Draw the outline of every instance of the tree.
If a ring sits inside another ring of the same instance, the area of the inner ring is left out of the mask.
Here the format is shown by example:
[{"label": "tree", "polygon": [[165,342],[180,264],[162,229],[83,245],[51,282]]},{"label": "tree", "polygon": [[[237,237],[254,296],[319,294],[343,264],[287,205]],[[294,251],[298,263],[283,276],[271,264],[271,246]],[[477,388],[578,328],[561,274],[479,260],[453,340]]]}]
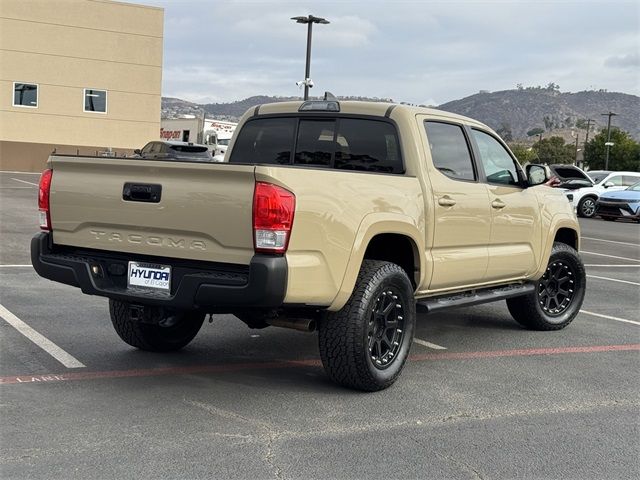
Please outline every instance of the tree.
[{"label": "tree", "polygon": [[[610,147],[609,164],[609,169],[615,171],[640,171],[640,144],[631,138],[628,132],[623,131],[616,127],[611,127],[611,141],[614,145]],[[606,152],[607,130],[604,129],[594,137],[586,144],[584,154],[584,163],[591,169],[605,169],[605,164]]]},{"label": "tree", "polygon": [[513,154],[514,154],[521,165],[525,165],[529,163],[538,163],[539,161],[537,154],[532,148],[522,144],[517,144],[509,144],[509,146]]},{"label": "tree", "polygon": [[566,144],[562,137],[554,136],[549,138],[540,140],[534,144],[532,148],[536,152],[540,162],[550,164],[572,164],[575,159],[575,148],[573,144]]},{"label": "tree", "polygon": [[[579,129],[586,129],[588,124],[586,119],[578,119],[575,124],[575,127]],[[592,127],[592,124],[589,126]]]}]

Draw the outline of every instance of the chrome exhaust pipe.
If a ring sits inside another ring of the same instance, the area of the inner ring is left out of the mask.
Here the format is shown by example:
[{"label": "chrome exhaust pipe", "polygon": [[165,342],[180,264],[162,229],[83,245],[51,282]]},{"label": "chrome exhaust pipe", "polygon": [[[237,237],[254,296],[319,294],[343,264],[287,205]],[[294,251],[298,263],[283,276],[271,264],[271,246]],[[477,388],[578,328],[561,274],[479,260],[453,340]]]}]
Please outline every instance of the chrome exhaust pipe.
[{"label": "chrome exhaust pipe", "polygon": [[316,320],[312,319],[295,319],[276,318],[272,319],[267,319],[266,321],[269,325],[283,328],[287,328],[305,332],[314,332],[316,329]]}]

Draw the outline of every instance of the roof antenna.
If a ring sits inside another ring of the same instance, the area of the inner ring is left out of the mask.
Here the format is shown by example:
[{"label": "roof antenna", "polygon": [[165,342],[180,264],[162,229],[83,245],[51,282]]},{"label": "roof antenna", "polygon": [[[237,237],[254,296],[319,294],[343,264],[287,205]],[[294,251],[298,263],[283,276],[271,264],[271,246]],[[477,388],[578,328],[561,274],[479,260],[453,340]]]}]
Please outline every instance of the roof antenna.
[{"label": "roof antenna", "polygon": [[327,100],[332,101],[338,101],[338,98],[334,96],[331,92],[325,91],[324,96],[324,100],[327,101]]}]

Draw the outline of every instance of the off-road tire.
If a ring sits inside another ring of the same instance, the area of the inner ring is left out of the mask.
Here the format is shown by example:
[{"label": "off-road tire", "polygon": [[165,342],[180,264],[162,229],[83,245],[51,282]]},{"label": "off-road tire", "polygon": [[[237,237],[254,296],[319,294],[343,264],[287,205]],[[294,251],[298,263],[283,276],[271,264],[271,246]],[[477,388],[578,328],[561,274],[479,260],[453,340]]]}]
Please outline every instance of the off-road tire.
[{"label": "off-road tire", "polygon": [[[394,263],[372,260],[365,260],[360,270],[354,290],[350,298],[343,308],[337,312],[329,312],[319,323],[319,349],[324,368],[329,378],[340,385],[363,391],[376,391],[384,389],[392,385],[400,374],[407,359],[413,339],[416,319],[415,300],[412,285],[405,271]],[[389,346],[385,355],[381,354],[384,350],[383,341]],[[389,314],[384,313],[390,307]]]},{"label": "off-road tire", "polygon": [[581,217],[588,218],[594,218],[596,211],[596,199],[591,196],[584,196],[579,202],[577,208],[577,215]]},{"label": "off-road tire", "polygon": [[[200,329],[204,320],[205,314],[197,311],[177,312],[178,321],[175,325],[164,327],[156,323],[148,323],[132,319],[130,315],[131,305],[127,302],[110,299],[109,304],[110,317],[116,332],[123,341],[132,346],[143,350],[157,352],[165,352],[179,350],[191,342]],[[145,315],[151,312],[145,310]],[[143,307],[147,310],[151,307]]]},{"label": "off-road tire", "polygon": [[[535,292],[506,300],[509,311],[514,319],[523,327],[533,330],[545,331],[562,329],[571,323],[580,310],[584,298],[586,287],[586,274],[584,266],[577,251],[565,243],[554,243],[545,275],[537,282]],[[558,305],[558,298],[563,299]],[[565,296],[562,292],[566,292]]]}]

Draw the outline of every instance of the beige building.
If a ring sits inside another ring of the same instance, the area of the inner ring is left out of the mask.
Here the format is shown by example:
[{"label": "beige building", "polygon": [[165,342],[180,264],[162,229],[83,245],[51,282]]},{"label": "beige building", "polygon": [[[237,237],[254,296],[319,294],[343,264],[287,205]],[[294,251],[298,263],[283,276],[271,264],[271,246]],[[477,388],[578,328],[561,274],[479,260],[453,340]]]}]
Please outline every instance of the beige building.
[{"label": "beige building", "polygon": [[111,150],[118,155],[126,154],[158,137],[160,126],[164,9],[104,0],[0,0],[0,170],[41,171],[49,154],[55,149],[59,153],[94,154]]}]

